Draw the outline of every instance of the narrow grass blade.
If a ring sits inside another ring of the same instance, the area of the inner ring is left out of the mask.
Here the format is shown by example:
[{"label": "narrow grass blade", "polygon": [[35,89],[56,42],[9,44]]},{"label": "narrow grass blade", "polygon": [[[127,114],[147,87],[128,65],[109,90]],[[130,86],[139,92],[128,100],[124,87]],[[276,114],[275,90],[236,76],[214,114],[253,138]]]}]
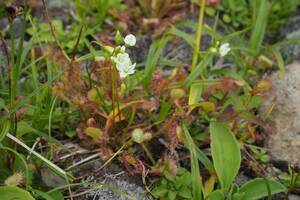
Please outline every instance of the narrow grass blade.
[{"label": "narrow grass blade", "polygon": [[191,155],[191,172],[192,178],[191,176],[192,181],[193,197],[193,199],[202,200],[202,194],[201,190],[202,186],[200,172],[197,154],[197,151],[194,144],[192,137],[191,137],[187,128],[185,125],[182,126],[183,130],[185,144],[189,150]]},{"label": "narrow grass blade", "polygon": [[153,72],[155,71],[156,67],[165,46],[169,41],[171,38],[170,36],[166,36],[161,39],[161,40],[153,42],[150,47],[149,53],[148,53],[145,65],[145,71],[143,80],[143,84],[145,88],[149,88],[149,85],[152,78]]},{"label": "narrow grass blade", "polygon": [[264,37],[266,31],[267,25],[268,16],[270,8],[270,2],[269,4],[268,0],[260,0],[259,8],[257,13],[258,13],[256,17],[255,24],[253,30],[251,34],[249,45],[252,50],[254,50],[255,54],[258,54],[261,49]]},{"label": "narrow grass blade", "polygon": [[56,165],[52,163],[52,162],[41,155],[33,150],[24,143],[17,138],[12,135],[9,133],[8,132],[7,137],[16,143],[24,148],[32,154],[39,158],[41,160],[46,164],[58,174],[62,176],[63,177],[68,177],[69,175],[69,174]]}]

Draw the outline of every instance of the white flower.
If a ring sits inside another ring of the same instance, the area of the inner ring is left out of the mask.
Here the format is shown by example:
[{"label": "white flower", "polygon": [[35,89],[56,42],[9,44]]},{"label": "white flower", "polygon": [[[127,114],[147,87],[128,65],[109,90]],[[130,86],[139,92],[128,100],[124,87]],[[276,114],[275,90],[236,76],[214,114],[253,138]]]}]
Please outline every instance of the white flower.
[{"label": "white flower", "polygon": [[119,53],[116,57],[112,57],[112,60],[115,62],[116,66],[117,69],[119,73],[121,78],[124,78],[131,74],[132,74],[136,71],[135,70],[136,63],[132,64],[131,60],[128,54],[126,53]]},{"label": "white flower", "polygon": [[127,76],[135,73],[135,69],[136,63],[128,65],[124,66],[121,70],[118,70],[121,78],[123,78],[127,77]]},{"label": "white flower", "polygon": [[125,44],[129,45],[130,46],[135,46],[136,42],[136,37],[132,34],[130,34],[126,36],[124,40]]},{"label": "white flower", "polygon": [[229,43],[225,43],[221,45],[219,49],[220,56],[222,57],[226,56],[229,52],[231,50],[230,45]]},{"label": "white flower", "polygon": [[119,70],[124,67],[124,66],[132,64],[131,63],[131,61],[129,55],[126,53],[118,53],[116,57],[112,57],[112,59],[116,64],[117,69]]}]

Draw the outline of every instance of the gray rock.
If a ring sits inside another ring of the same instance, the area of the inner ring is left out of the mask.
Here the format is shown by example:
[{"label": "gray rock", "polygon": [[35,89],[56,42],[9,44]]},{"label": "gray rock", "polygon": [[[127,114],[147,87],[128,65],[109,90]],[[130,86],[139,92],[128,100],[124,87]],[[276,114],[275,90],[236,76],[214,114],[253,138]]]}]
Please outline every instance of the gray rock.
[{"label": "gray rock", "polygon": [[[80,189],[82,191],[91,191],[83,196],[76,198],[76,200],[85,199],[90,200],[88,199],[95,200],[125,200],[129,199],[144,200],[151,200],[153,199],[143,187],[141,181],[141,177],[136,177],[130,174],[126,171],[121,168],[118,164],[113,162],[104,168],[100,171],[81,180],[81,182],[88,184],[88,183],[93,184],[98,183],[98,185],[94,185],[86,186]],[[85,166],[84,168],[78,169],[76,173],[80,173],[79,171],[87,172],[87,170],[91,170],[91,166],[93,169],[98,168],[103,164],[100,162],[96,162],[89,166]],[[125,196],[128,195],[128,197]]]},{"label": "gray rock", "polygon": [[48,9],[57,9],[64,8],[71,5],[70,4],[68,1],[64,0],[48,0]]},{"label": "gray rock", "polygon": [[[14,19],[12,24],[12,28],[14,33],[14,38],[19,38],[21,36],[22,32],[22,27],[23,27],[22,25],[23,23],[21,18],[18,17]],[[9,23],[7,18],[3,18],[1,19],[0,20],[0,30],[7,35],[9,35]]]},{"label": "gray rock", "polygon": [[241,186],[250,180],[252,179],[247,176],[242,172],[238,174],[235,179],[235,183],[239,186]]},{"label": "gray rock", "polygon": [[7,31],[9,27],[9,23],[7,18],[3,18],[1,19],[0,20],[0,29],[2,32],[6,32]]},{"label": "gray rock", "polygon": [[269,111],[272,106],[275,105],[273,110],[268,120],[268,124],[272,130],[267,139],[266,144],[271,157],[275,161],[289,163],[295,162],[300,163],[300,156],[299,152],[300,148],[300,75],[300,62],[294,62],[286,67],[286,72],[283,76],[280,72],[276,72],[270,75],[269,79],[271,82],[273,87],[269,94],[268,99],[265,103],[260,109],[261,116],[265,116]]},{"label": "gray rock", "polygon": [[289,200],[300,200],[300,196],[296,195],[289,195]]},{"label": "gray rock", "polygon": [[53,187],[53,188],[55,187],[62,186],[67,184],[65,179],[59,176],[50,170],[46,168],[42,168],[44,169],[41,169],[41,175],[43,183],[45,183],[45,185],[49,187]]},{"label": "gray rock", "polygon": [[[300,7],[295,13],[279,31],[279,38],[282,39],[287,39],[300,38]],[[295,60],[300,58],[300,43],[296,43],[292,44],[286,45],[281,48],[281,51],[286,59],[289,61]]]},{"label": "gray rock", "polygon": [[21,37],[23,28],[23,23],[22,19],[18,17],[19,18],[16,18],[14,19],[12,28],[14,32],[14,38],[18,38]]},{"label": "gray rock", "polygon": [[[163,55],[163,58],[177,62],[183,64],[191,64],[194,50],[187,42],[180,38],[179,37],[175,44],[171,42],[170,43],[166,45]],[[198,17],[197,15],[193,15],[191,14],[187,19],[195,23],[195,27],[192,28],[181,25],[176,25],[176,29],[177,28],[182,31],[195,37]],[[211,45],[211,38],[210,36],[206,34],[202,34],[201,42],[201,46],[200,47],[201,51],[206,51]],[[213,28],[214,20],[214,19],[210,17],[206,16],[204,19],[204,24],[206,24]],[[218,27],[217,32],[222,35],[226,32],[222,29],[223,28]]]}]

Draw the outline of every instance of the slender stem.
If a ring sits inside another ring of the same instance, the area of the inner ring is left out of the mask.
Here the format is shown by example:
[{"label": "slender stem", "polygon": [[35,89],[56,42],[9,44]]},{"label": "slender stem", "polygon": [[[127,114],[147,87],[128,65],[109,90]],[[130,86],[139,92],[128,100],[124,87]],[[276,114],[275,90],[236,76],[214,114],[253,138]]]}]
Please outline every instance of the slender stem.
[{"label": "slender stem", "polygon": [[206,0],[201,0],[200,11],[198,19],[198,25],[196,35],[196,46],[194,50],[192,63],[191,67],[191,71],[193,71],[198,61],[199,54],[201,42],[201,35],[203,27],[203,21],[204,17],[205,5]]},{"label": "slender stem", "polygon": [[11,44],[10,61],[8,66],[9,80],[9,87],[10,105],[10,112],[11,112],[10,117],[11,121],[12,133],[15,134],[16,130],[16,114],[12,112],[11,111],[14,107],[15,106],[16,90],[16,83],[17,83],[14,70],[15,71],[16,70],[15,67],[15,51],[14,36],[15,38],[13,27],[13,23],[11,20],[10,25],[10,46]]},{"label": "slender stem", "polygon": [[55,106],[57,98],[58,97],[55,97],[52,102],[52,103],[49,115],[48,124],[48,134],[50,138],[51,136],[52,122],[53,111],[54,111]]},{"label": "slender stem", "polygon": [[[115,81],[115,86],[114,84],[115,92],[115,98],[117,105],[117,114],[118,112],[117,116],[119,117],[119,122],[121,119],[120,105],[119,98],[117,88],[117,81]],[[114,67],[114,72],[113,72],[115,75],[115,79],[116,77],[116,73],[117,73],[115,68]]]},{"label": "slender stem", "polygon": [[45,15],[47,20],[50,27],[51,32],[52,36],[57,44],[62,53],[69,62],[71,62],[71,60],[63,49],[56,35],[54,26],[53,25],[51,21],[51,19],[49,15],[48,10],[46,5],[45,0],[42,0],[42,1],[44,12]]},{"label": "slender stem", "polygon": [[115,80],[114,67],[115,66],[111,65],[111,86],[112,100],[112,104],[113,120],[113,125],[115,122]]},{"label": "slender stem", "polygon": [[12,109],[14,105],[15,98],[13,89],[14,87],[14,83],[15,83],[13,70],[14,70],[14,52],[14,36],[13,25],[11,21],[10,28],[10,41],[11,51],[9,67],[9,78],[10,78],[9,82],[10,88],[9,87],[10,97],[10,109]]},{"label": "slender stem", "polygon": [[156,163],[151,153],[148,149],[146,145],[143,143],[139,144],[141,145],[147,156],[153,165],[157,164]]}]

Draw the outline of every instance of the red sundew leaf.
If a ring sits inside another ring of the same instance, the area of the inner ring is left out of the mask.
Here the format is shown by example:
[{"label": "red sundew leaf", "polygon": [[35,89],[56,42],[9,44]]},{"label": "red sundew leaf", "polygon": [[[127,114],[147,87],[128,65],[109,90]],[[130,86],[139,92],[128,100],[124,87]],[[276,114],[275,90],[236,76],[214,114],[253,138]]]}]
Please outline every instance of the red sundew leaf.
[{"label": "red sundew leaf", "polygon": [[216,91],[220,91],[221,92],[225,95],[230,91],[231,91],[243,86],[243,83],[239,81],[229,77],[224,77],[222,81],[213,85],[210,86],[204,91],[203,96],[206,99],[208,99],[211,94]]},{"label": "red sundew leaf", "polygon": [[215,6],[219,4],[220,2],[221,4],[221,0],[206,0],[208,6]]},{"label": "red sundew leaf", "polygon": [[127,153],[123,153],[119,158],[120,162],[124,165],[128,172],[132,174],[142,174],[146,169],[146,167],[142,161],[135,156],[131,154]]},{"label": "red sundew leaf", "polygon": [[256,140],[256,136],[255,129],[249,122],[246,127],[246,130],[247,136],[255,141]]},{"label": "red sundew leaf", "polygon": [[260,80],[255,86],[252,91],[252,94],[255,95],[264,96],[264,94],[269,92],[272,88],[272,85],[270,81],[266,80]]},{"label": "red sundew leaf", "polygon": [[16,113],[16,117],[18,121],[22,118],[23,118],[23,117],[26,113],[27,112],[27,108],[23,107],[19,109]]}]

